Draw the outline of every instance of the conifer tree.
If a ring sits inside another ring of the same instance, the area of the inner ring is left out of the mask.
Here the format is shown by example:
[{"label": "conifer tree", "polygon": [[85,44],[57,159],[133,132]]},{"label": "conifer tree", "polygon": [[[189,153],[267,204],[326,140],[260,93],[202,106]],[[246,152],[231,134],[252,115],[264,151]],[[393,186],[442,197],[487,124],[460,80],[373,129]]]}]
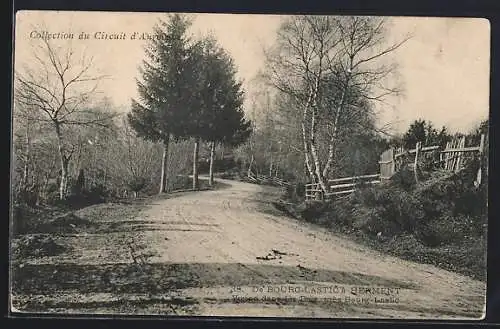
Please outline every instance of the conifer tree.
[{"label": "conifer tree", "polygon": [[164,149],[163,154],[159,193],[164,192],[167,185],[167,175],[166,166],[168,162],[169,144],[171,140],[185,137],[187,124],[190,119],[188,105],[194,103],[190,100],[193,88],[192,61],[191,53],[193,49],[193,44],[187,34],[191,22],[180,14],[173,14],[165,21],[161,20],[154,28],[154,36],[145,48],[146,57],[140,70],[141,79],[137,79],[139,100],[132,100],[131,111],[128,115],[129,122],[138,135],[144,139],[163,143]]},{"label": "conifer tree", "polygon": [[243,107],[244,95],[241,82],[237,81],[235,66],[232,59],[222,47],[218,46],[214,38],[210,36],[200,42],[198,50],[199,59],[198,66],[198,79],[199,91],[197,92],[198,110],[193,112],[196,116],[192,121],[192,135],[195,139],[193,166],[193,188],[198,188],[197,160],[200,140],[204,140],[210,142],[210,179],[209,184],[213,186],[213,166],[216,143],[222,143],[234,146],[244,142],[249,137],[251,124],[244,117]]}]

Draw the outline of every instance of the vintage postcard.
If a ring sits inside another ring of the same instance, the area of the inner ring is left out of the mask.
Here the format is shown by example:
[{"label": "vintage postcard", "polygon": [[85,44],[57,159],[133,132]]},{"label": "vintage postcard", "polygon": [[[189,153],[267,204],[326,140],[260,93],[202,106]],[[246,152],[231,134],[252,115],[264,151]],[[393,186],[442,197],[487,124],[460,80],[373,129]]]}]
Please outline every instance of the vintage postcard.
[{"label": "vintage postcard", "polygon": [[490,22],[475,18],[163,13],[19,11],[15,20],[11,181],[10,313],[61,314],[124,315],[360,319],[483,319],[486,311],[486,262],[490,49]]}]

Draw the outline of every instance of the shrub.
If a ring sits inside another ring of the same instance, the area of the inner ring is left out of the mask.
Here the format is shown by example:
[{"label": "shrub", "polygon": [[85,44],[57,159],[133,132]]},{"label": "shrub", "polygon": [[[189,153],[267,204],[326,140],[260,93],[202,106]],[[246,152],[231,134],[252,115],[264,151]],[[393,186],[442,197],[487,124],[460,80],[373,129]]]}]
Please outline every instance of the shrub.
[{"label": "shrub", "polygon": [[127,186],[134,192],[139,192],[145,188],[147,184],[147,182],[145,178],[143,177],[133,177],[127,182]]},{"label": "shrub", "polygon": [[192,187],[192,180],[189,176],[181,175],[180,175],[170,178],[168,184],[169,185],[168,190],[171,191],[180,190],[191,189]]},{"label": "shrub", "polygon": [[285,199],[290,200],[293,202],[296,202],[300,200],[303,200],[305,196],[305,184],[301,182],[297,182],[296,184],[290,185],[287,186],[285,192]]},{"label": "shrub", "polygon": [[35,206],[37,202],[38,196],[38,191],[34,188],[26,188],[28,189],[23,189],[18,192],[16,196],[16,201],[23,203],[29,206]]},{"label": "shrub", "polygon": [[303,205],[302,209],[299,210],[301,218],[305,219],[306,221],[313,222],[317,222],[317,221],[323,214],[327,208],[328,207],[326,203],[320,202],[311,202]]},{"label": "shrub", "polygon": [[476,223],[481,221],[480,218],[477,218],[462,214],[458,215],[453,215],[450,211],[437,219],[430,221],[424,225],[421,226],[416,234],[417,238],[429,247],[434,247],[453,244],[461,244],[464,240],[482,237],[485,232],[482,224],[479,229]]},{"label": "shrub", "polygon": [[88,191],[84,191],[84,196],[88,199],[93,203],[97,203],[104,202],[106,198],[108,198],[110,194],[110,193],[106,187],[102,184],[98,184],[91,186],[91,187]]},{"label": "shrub", "polygon": [[54,204],[58,202],[59,198],[59,187],[57,183],[53,182],[52,182],[48,184],[46,194],[46,202],[49,204]]},{"label": "shrub", "polygon": [[401,188],[405,190],[410,190],[414,188],[416,184],[415,180],[414,173],[408,166],[404,166],[397,172],[391,177],[390,181],[393,186]]},{"label": "shrub", "polygon": [[356,205],[354,206],[353,215],[355,219],[353,223],[354,227],[360,229],[366,233],[373,234],[381,232],[385,235],[390,235],[399,234],[405,232],[413,232],[418,223],[421,222],[424,213],[421,207],[420,200],[410,193],[400,189],[379,187],[380,188],[369,188],[357,191],[354,195]]},{"label": "shrub", "polygon": [[334,226],[338,228],[351,228],[353,224],[354,210],[356,207],[356,200],[351,197],[347,197],[345,198],[340,198],[333,200],[330,204],[329,211],[327,215],[330,220],[330,226],[332,227]]},{"label": "shrub", "polygon": [[12,218],[13,230],[14,234],[22,233],[26,232],[29,223],[28,222],[29,215],[28,214],[28,208],[27,206],[21,203],[19,204],[14,204],[13,208],[12,209],[13,213],[12,214]]},{"label": "shrub", "polygon": [[463,172],[458,175],[455,175],[448,179],[437,182],[428,188],[418,192],[418,196],[422,203],[426,215],[426,219],[433,220],[438,218],[446,213],[451,212],[451,216],[457,216],[461,214],[469,216],[478,217],[486,215],[487,209],[487,189],[484,184],[478,191],[473,185],[473,180],[467,172]]},{"label": "shrub", "polygon": [[422,171],[427,172],[434,170],[438,167],[438,163],[440,151],[436,150],[435,151],[427,152],[422,153],[419,161],[418,166]]},{"label": "shrub", "polygon": [[65,200],[60,200],[59,197],[58,191],[51,191],[50,196],[50,203],[57,206],[65,208],[77,209],[85,207],[90,205],[97,204],[105,202],[109,198],[111,194],[109,190],[102,184],[98,182],[98,184],[93,185],[88,189],[80,189],[82,190],[75,189],[72,184],[71,192],[66,198]]}]

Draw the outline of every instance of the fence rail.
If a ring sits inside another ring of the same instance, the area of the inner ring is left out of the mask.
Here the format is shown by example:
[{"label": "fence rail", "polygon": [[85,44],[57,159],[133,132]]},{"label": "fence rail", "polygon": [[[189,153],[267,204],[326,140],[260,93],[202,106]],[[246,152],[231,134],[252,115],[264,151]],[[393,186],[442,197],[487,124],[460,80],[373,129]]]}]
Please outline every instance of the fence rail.
[{"label": "fence rail", "polygon": [[336,196],[347,195],[353,192],[358,188],[362,186],[373,185],[380,183],[380,174],[372,174],[370,175],[355,176],[333,179],[328,180],[327,188],[327,192],[325,194],[319,183],[310,183],[305,185],[305,195],[306,201],[317,200],[322,200],[331,198]]},{"label": "fence rail", "polygon": [[278,177],[272,176],[265,176],[267,175],[249,173],[248,177],[247,175],[248,180],[258,184],[263,184],[276,185],[281,187],[285,187],[290,185],[292,184]]},{"label": "fence rail", "polygon": [[484,152],[485,136],[483,133],[481,137],[479,146],[473,146],[465,147],[465,137],[457,138],[452,141],[448,142],[445,148],[441,150],[441,146],[435,145],[422,147],[421,143],[419,141],[415,148],[407,150],[401,147],[397,148],[392,148],[382,153],[379,161],[381,176],[382,179],[388,179],[394,175],[398,171],[399,171],[403,163],[403,158],[405,155],[409,155],[413,156],[413,162],[412,167],[415,171],[418,167],[418,160],[424,152],[439,151],[440,160],[435,162],[445,170],[456,172],[460,171],[463,167],[466,159],[468,159],[468,154],[476,152],[480,154]]}]

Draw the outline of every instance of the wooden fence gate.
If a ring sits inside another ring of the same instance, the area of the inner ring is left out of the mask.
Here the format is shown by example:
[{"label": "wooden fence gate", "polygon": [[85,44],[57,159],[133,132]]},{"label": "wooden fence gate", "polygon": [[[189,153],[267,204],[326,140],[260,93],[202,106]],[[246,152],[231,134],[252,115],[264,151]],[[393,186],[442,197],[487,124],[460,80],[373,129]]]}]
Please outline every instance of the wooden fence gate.
[{"label": "wooden fence gate", "polygon": [[381,180],[386,179],[390,179],[394,174],[396,170],[395,155],[394,149],[392,148],[385,151],[381,154],[379,163],[380,165],[380,178]]}]

